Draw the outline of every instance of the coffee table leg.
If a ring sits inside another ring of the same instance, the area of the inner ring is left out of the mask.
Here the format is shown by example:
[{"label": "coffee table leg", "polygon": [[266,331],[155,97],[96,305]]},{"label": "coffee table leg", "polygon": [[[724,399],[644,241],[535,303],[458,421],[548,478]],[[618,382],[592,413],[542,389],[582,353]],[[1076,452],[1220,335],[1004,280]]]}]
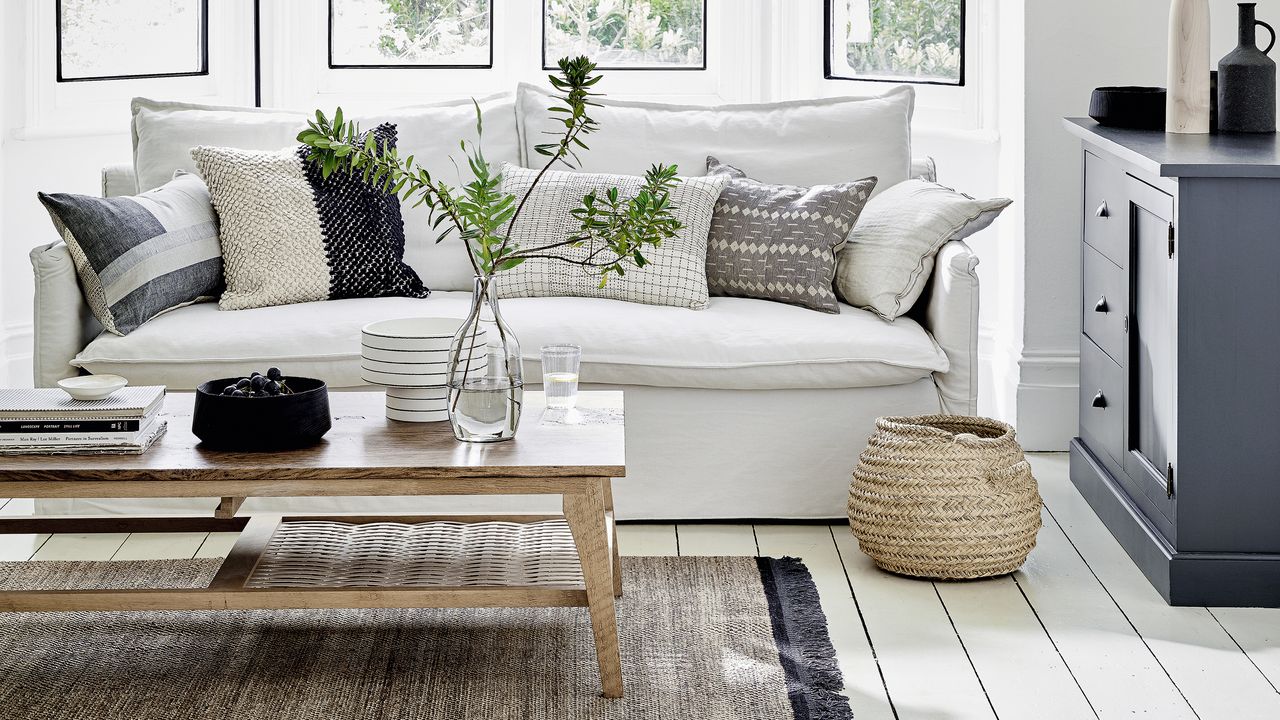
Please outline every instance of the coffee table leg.
[{"label": "coffee table leg", "polygon": [[[623,593],[623,582],[621,568],[620,553],[617,535],[617,518],[615,512],[610,529],[611,535],[613,580],[614,592],[615,597],[621,597]],[[605,509],[610,512],[614,511],[611,485],[613,479],[604,479],[603,484]]]},{"label": "coffee table leg", "polygon": [[615,698],[623,696],[623,686],[614,599],[613,572],[605,520],[605,492],[602,484],[586,492],[563,495],[564,513],[576,544],[581,562],[604,697]]}]

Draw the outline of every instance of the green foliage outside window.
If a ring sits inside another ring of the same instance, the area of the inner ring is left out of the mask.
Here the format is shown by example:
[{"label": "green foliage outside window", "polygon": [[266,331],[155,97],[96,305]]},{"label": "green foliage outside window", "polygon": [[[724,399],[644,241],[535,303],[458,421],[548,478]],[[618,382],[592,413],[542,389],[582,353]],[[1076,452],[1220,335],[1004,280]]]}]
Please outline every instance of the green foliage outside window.
[{"label": "green foliage outside window", "polygon": [[[846,42],[847,65],[860,76],[952,81],[961,81],[961,30],[963,21],[960,0],[870,0],[871,42]],[[852,31],[852,22],[843,28],[846,39]]]}]

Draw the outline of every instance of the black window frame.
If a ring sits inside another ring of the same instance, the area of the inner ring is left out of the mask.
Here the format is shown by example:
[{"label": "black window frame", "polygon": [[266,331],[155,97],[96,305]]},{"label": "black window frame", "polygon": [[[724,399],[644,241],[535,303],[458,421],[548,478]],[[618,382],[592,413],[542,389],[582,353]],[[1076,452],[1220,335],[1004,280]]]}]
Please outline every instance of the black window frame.
[{"label": "black window frame", "polygon": [[199,35],[200,46],[200,69],[196,71],[169,73],[149,73],[129,75],[111,75],[80,77],[65,77],[63,70],[63,47],[62,28],[63,0],[55,0],[55,26],[56,82],[61,83],[92,82],[118,80],[195,77],[209,75],[209,0],[198,0],[201,23]]},{"label": "black window frame", "polygon": [[[702,0],[702,60],[699,66],[671,66],[667,65],[647,66],[627,66],[623,67],[599,65],[597,69],[613,72],[641,71],[652,72],[658,71],[665,72],[691,72],[706,71],[708,66],[709,47],[708,32],[708,0]],[[540,60],[543,70],[554,70],[558,67],[548,63],[547,52],[547,0],[542,0],[540,14],[541,33],[539,46]]]},{"label": "black window frame", "polygon": [[488,0],[489,39],[488,44],[488,62],[484,64],[406,64],[374,63],[370,64],[334,63],[334,0],[327,0],[327,50],[326,57],[328,69],[333,70],[391,69],[396,70],[430,69],[449,70],[490,69],[494,68],[495,0]]},{"label": "black window frame", "polygon": [[967,0],[960,0],[960,24],[959,41],[960,61],[958,81],[927,80],[907,78],[863,77],[849,77],[833,74],[831,65],[833,36],[832,20],[833,14],[833,3],[841,0],[824,0],[823,31],[823,57],[824,79],[831,80],[938,86],[945,87],[965,87],[967,82]]}]

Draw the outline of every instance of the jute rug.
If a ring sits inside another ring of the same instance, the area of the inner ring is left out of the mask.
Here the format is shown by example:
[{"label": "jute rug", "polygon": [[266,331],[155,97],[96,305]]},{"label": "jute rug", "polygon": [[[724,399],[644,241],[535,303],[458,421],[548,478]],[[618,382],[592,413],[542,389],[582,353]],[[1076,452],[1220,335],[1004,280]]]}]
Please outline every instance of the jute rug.
[{"label": "jute rug", "polygon": [[[649,720],[720,718],[842,720],[852,717],[815,589],[806,567],[794,558],[624,558],[625,594],[618,604],[626,698],[602,699],[586,609],[45,613],[0,614],[0,716],[13,719],[172,720],[183,719],[286,720],[517,719],[638,718]],[[221,560],[0,563],[0,586],[6,589],[200,587],[209,582]]]}]

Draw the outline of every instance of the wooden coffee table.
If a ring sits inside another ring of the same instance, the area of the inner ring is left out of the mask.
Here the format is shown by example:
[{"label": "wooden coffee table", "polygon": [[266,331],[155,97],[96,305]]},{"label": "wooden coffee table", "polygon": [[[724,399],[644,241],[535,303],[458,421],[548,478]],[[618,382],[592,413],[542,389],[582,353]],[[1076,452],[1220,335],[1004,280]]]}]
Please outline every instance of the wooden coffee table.
[{"label": "wooden coffee table", "polygon": [[[334,426],[318,446],[285,452],[243,453],[204,449],[191,433],[192,394],[175,392],[166,397],[167,434],[141,456],[29,456],[0,458],[0,497],[49,498],[221,497],[218,507],[209,517],[43,516],[0,519],[0,533],[171,532],[240,531],[241,535],[207,589],[0,591],[0,611],[64,611],[588,606],[605,697],[620,697],[623,691],[614,599],[622,593],[610,479],[626,475],[621,392],[581,393],[582,413],[574,423],[555,422],[545,415],[542,393],[527,392],[521,427],[515,441],[482,445],[455,442],[447,423],[411,424],[386,420],[382,393],[336,392],[330,395]],[[563,515],[235,516],[242,501],[250,497],[487,495],[563,495]]]}]

